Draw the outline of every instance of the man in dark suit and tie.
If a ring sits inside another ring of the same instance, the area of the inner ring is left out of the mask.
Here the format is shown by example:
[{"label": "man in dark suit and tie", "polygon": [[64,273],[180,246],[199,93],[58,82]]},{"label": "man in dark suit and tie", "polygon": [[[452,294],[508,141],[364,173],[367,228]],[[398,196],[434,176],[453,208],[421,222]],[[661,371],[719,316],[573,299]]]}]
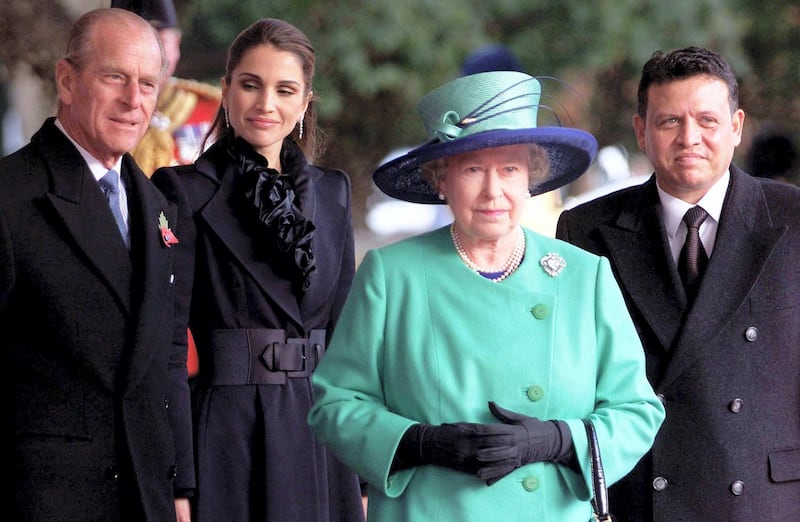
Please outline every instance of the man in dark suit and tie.
[{"label": "man in dark suit and tie", "polygon": [[653,447],[629,476],[611,488],[611,508],[621,522],[722,520],[735,522],[800,520],[800,230],[800,189],[747,175],[731,163],[735,148],[740,144],[745,114],[739,107],[737,80],[726,61],[711,50],[690,47],[653,55],[643,68],[633,125],[639,145],[654,166],[654,174],[646,183],[599,198],[560,215],[556,236],[610,259],[646,352],[649,379],[665,404],[667,415]]},{"label": "man in dark suit and tie", "polygon": [[140,17],[120,9],[100,9],[81,16],[72,29],[66,55],[55,68],[58,97],[57,117],[48,119],[26,147],[0,161],[0,410],[4,426],[0,440],[0,472],[5,478],[0,496],[4,520],[189,520],[188,494],[194,487],[185,349],[173,349],[174,283],[179,274],[173,266],[173,252],[179,245],[180,230],[175,211],[126,154],[146,131],[155,105],[164,68],[163,52],[155,30]]}]

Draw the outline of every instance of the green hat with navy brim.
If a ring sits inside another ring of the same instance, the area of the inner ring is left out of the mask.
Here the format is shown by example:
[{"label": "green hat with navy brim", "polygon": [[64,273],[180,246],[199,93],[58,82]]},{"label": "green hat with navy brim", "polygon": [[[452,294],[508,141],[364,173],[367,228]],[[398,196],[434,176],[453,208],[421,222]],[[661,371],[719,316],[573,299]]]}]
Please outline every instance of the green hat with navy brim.
[{"label": "green hat with navy brim", "polygon": [[429,161],[481,149],[518,144],[535,143],[547,150],[549,155],[549,174],[530,189],[532,195],[542,194],[572,182],[587,170],[597,153],[598,145],[594,136],[583,130],[565,127],[537,127],[537,116],[541,95],[541,85],[537,79],[521,72],[511,71],[492,71],[460,77],[432,91],[421,100],[418,110],[428,133],[429,141],[399,157],[379,166],[373,174],[374,183],[388,196],[415,203],[442,204],[437,192],[422,176],[420,167]]}]

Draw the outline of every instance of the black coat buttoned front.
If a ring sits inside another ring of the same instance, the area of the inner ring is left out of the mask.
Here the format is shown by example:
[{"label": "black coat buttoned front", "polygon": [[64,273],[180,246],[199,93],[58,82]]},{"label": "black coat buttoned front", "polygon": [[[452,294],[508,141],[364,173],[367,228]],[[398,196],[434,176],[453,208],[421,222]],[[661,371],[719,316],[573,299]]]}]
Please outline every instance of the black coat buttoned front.
[{"label": "black coat buttoned front", "polygon": [[645,456],[633,472],[611,489],[611,506],[620,521],[723,520],[731,522],[800,520],[800,257],[800,189],[751,177],[732,165],[730,184],[721,215],[715,245],[693,306],[686,311],[686,298],[669,249],[660,216],[660,205],[654,178],[639,186],[628,188],[562,213],[556,235],[581,247],[609,258],[646,351],[648,377],[665,404],[667,415],[651,452]]},{"label": "black coat buttoned front", "polygon": [[162,244],[157,226],[160,214],[175,224],[176,212],[126,155],[122,164],[128,192],[131,251],[127,250],[105,199],[81,156],[65,136],[49,119],[28,145],[0,162],[0,352],[3,358],[0,382],[0,410],[5,426],[0,444],[3,512],[11,520],[174,520],[174,488],[193,488],[190,417],[184,352],[170,351],[174,303],[173,252]]}]

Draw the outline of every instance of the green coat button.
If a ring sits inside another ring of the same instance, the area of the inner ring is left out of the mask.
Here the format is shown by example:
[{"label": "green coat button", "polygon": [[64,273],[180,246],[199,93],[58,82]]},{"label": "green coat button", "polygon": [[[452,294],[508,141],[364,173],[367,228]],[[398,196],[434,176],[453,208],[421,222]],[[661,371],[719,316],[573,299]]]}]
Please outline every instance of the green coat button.
[{"label": "green coat button", "polygon": [[533,385],[527,388],[527,395],[530,400],[535,402],[541,400],[544,395],[544,391],[542,387],[537,385]]},{"label": "green coat button", "polygon": [[539,485],[539,482],[537,478],[532,476],[528,476],[523,479],[522,484],[524,489],[529,492],[532,492],[538,489]]},{"label": "green coat button", "polygon": [[541,320],[546,318],[548,314],[548,309],[546,305],[542,304],[536,304],[531,310],[532,315],[537,319]]}]

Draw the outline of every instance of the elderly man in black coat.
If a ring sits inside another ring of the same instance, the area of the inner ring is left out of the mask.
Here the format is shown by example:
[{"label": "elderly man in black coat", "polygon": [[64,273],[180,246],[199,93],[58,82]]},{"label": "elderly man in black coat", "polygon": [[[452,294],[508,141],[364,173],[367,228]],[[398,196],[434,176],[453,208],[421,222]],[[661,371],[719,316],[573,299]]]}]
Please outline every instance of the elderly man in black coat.
[{"label": "elderly man in black coat", "polygon": [[730,163],[741,140],[744,113],[738,106],[738,84],[726,61],[706,49],[688,48],[653,55],[644,67],[639,89],[638,110],[633,122],[638,142],[654,166],[655,174],[646,183],[605,196],[561,214],[557,236],[610,259],[646,351],[648,377],[665,404],[667,415],[653,448],[626,479],[611,488],[611,506],[619,521],[710,521],[743,522],[800,520],[800,255],[800,189],[749,176]]},{"label": "elderly man in black coat", "polygon": [[163,52],[154,29],[140,17],[119,9],[101,9],[85,14],[74,25],[65,57],[57,63],[56,76],[59,104],[56,118],[48,119],[26,147],[0,161],[0,352],[4,361],[0,373],[0,412],[4,425],[0,442],[0,472],[5,478],[0,496],[4,520],[94,520],[188,520],[190,504],[184,495],[194,487],[188,390],[184,349],[172,349],[174,305],[173,251],[179,247],[175,211],[126,154],[146,131],[155,105],[163,64]]}]

